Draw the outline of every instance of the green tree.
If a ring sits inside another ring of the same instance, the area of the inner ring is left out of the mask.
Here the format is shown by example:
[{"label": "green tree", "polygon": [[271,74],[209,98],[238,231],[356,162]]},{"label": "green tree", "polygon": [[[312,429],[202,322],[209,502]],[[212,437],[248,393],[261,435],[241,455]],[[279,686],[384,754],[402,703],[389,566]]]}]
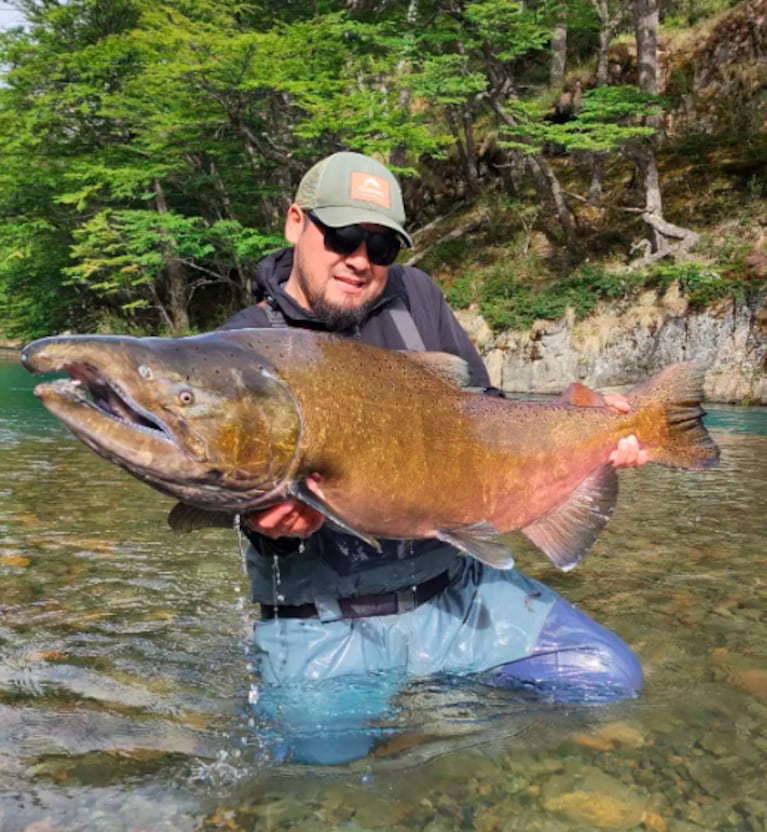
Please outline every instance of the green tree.
[{"label": "green tree", "polygon": [[[29,3],[32,32],[4,45],[10,85],[0,92],[0,105],[7,114],[4,156],[14,154],[23,170],[32,152],[58,170],[43,198],[33,202],[34,221],[60,214],[66,228],[57,248],[69,248],[56,272],[60,285],[79,291],[90,303],[181,333],[189,328],[191,303],[198,288],[216,282],[233,303],[242,303],[249,287],[253,262],[277,244],[279,227],[289,198],[309,162],[330,151],[346,147],[386,156],[396,147],[407,147],[413,155],[439,150],[427,113],[413,117],[393,82],[400,56],[387,32],[336,7],[318,15],[309,4],[293,4],[285,21],[275,13],[265,18],[255,5],[233,2],[173,2],[158,6],[148,0],[125,2],[119,7],[94,0],[75,0],[62,6]],[[9,198],[19,185],[7,181]],[[26,112],[31,123],[19,123]]]}]

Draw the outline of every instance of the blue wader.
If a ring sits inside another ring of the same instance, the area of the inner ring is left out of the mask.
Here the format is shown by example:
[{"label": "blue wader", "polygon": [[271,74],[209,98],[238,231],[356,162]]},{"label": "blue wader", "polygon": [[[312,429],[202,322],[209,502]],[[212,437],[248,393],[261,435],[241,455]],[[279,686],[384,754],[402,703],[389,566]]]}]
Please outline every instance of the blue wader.
[{"label": "blue wader", "polygon": [[[448,585],[427,602],[394,614],[334,619],[331,604],[322,617],[295,618],[279,616],[257,622],[254,634],[254,656],[261,682],[257,710],[273,732],[273,754],[303,763],[337,764],[364,756],[381,736],[375,725],[407,679],[443,674],[476,676],[491,686],[535,689],[547,698],[568,701],[591,701],[634,696],[642,686],[642,670],[634,654],[615,634],[596,623],[544,585],[521,574],[518,570],[497,571],[465,556],[454,555],[447,571]],[[300,565],[308,563],[304,552]]]}]

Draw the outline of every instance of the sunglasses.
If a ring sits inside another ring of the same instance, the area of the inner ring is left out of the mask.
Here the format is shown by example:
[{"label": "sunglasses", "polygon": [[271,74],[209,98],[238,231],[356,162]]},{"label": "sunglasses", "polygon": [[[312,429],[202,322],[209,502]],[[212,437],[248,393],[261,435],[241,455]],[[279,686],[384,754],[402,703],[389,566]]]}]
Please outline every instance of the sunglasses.
[{"label": "sunglasses", "polygon": [[401,241],[395,233],[364,230],[358,225],[349,225],[336,228],[327,226],[316,217],[313,212],[307,212],[308,219],[323,232],[325,248],[337,254],[347,256],[356,251],[364,241],[369,259],[372,264],[383,266],[387,266],[392,264],[398,256],[401,246]]}]

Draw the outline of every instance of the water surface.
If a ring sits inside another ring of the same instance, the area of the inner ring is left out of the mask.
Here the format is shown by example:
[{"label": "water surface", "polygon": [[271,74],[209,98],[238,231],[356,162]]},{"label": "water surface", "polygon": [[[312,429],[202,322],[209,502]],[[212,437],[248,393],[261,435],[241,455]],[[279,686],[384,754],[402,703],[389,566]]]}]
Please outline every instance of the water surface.
[{"label": "water surface", "polygon": [[632,644],[646,671],[646,689],[637,701],[595,706],[554,705],[456,680],[419,680],[397,697],[393,732],[364,760],[334,769],[274,765],[247,703],[259,689],[248,665],[247,644],[253,616],[234,532],[208,531],[177,539],[164,526],[170,502],[91,453],[46,413],[30,393],[34,382],[10,357],[0,360],[0,444],[4,476],[0,491],[0,831],[160,830],[445,830],[578,832],[595,829],[675,831],[767,829],[767,552],[764,537],[767,479],[767,410],[713,407],[707,419],[723,454],[720,469],[692,474],[651,467],[621,473],[621,497],[615,517],[586,560],[565,576],[520,541],[514,541],[520,568],[549,584]]}]

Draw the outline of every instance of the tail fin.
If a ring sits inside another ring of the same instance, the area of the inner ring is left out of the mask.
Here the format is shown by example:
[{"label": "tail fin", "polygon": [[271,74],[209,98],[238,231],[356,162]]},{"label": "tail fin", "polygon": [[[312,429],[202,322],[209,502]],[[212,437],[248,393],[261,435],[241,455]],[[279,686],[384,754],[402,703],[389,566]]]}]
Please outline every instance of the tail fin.
[{"label": "tail fin", "polygon": [[629,392],[628,399],[638,411],[645,409],[656,414],[658,406],[662,409],[664,422],[659,433],[657,427],[653,432],[660,441],[647,446],[650,460],[663,465],[688,469],[703,469],[717,466],[719,462],[719,449],[713,441],[703,423],[705,412],[701,406],[703,395],[703,384],[706,368],[698,362],[683,362],[669,366]]}]

